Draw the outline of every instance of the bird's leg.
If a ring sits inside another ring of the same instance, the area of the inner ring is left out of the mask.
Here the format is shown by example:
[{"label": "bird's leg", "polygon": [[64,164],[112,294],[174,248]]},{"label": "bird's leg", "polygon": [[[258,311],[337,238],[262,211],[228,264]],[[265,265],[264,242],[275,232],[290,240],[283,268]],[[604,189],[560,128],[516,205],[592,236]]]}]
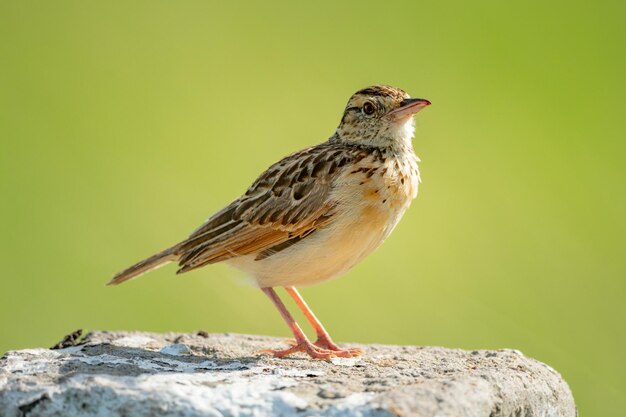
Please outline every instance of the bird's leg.
[{"label": "bird's leg", "polygon": [[309,341],[300,327],[293,318],[273,288],[267,287],[261,289],[272,301],[279,311],[281,315],[290,328],[295,338],[295,343],[292,347],[282,350],[265,349],[260,351],[262,353],[269,353],[279,358],[284,357],[296,352],[305,352],[314,359],[329,359],[333,357],[341,356],[337,352],[318,347]]},{"label": "bird's leg", "polygon": [[359,348],[354,348],[342,349],[333,342],[328,333],[304,300],[295,287],[284,287],[287,292],[294,300],[304,314],[306,318],[317,334],[317,340],[314,344],[319,347],[339,353],[338,356],[347,357],[360,356],[364,352]]}]

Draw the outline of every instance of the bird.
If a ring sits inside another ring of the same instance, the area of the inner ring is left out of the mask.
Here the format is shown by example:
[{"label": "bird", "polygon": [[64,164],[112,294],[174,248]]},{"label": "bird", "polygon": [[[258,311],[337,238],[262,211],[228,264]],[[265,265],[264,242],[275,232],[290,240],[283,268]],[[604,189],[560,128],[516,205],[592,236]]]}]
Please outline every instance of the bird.
[{"label": "bird", "polygon": [[[186,239],[131,266],[115,275],[106,285],[117,285],[171,262],[178,262],[177,275],[211,264],[224,262],[246,273],[253,285],[261,289],[278,309],[294,336],[287,349],[266,349],[259,351],[281,358],[300,351],[315,359],[348,358],[363,355],[363,350],[357,347],[342,348],[335,343],[299,293],[297,288],[314,285],[342,275],[377,248],[389,236],[417,194],[420,181],[419,161],[412,144],[415,128],[414,115],[432,103],[428,99],[412,98],[402,89],[385,85],[374,85],[361,89],[350,97],[337,128],[327,141],[286,156],[263,172],[242,195],[211,216]],[[317,335],[316,342],[309,340],[275,291],[282,286],[302,312]]]}]

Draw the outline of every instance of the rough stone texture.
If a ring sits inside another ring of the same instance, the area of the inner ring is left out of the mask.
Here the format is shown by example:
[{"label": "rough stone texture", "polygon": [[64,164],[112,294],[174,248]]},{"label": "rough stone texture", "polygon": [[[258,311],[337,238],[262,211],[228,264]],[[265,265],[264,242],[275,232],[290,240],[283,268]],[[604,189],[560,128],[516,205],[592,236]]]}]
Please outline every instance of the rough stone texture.
[{"label": "rough stone texture", "polygon": [[267,337],[230,334],[164,334],[109,332],[92,332],[78,345],[55,350],[35,349],[8,352],[0,360],[0,417],[73,416],[320,416],[521,417],[575,417],[576,411],[570,390],[558,373],[551,368],[514,350],[470,351],[430,347],[366,345],[363,358],[314,361],[298,355],[288,359],[277,359],[254,353],[263,348],[280,346],[280,340]]}]

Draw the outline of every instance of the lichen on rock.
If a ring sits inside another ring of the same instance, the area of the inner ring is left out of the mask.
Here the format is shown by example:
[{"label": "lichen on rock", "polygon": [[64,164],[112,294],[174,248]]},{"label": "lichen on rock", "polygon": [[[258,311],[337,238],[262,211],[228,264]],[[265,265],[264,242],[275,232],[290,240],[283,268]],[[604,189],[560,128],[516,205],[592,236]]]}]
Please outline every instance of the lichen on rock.
[{"label": "lichen on rock", "polygon": [[7,352],[0,360],[0,415],[9,417],[88,416],[106,416],[110,415],[186,417],[205,416],[364,416],[479,417],[521,416],[530,417],[575,417],[576,411],[570,390],[558,373],[548,366],[514,350],[470,351],[432,347],[365,345],[363,358],[315,361],[300,355],[280,360],[254,353],[260,349],[281,344],[279,340],[267,337],[232,334],[159,334],[132,332],[91,332],[78,345],[57,349],[30,349]]}]

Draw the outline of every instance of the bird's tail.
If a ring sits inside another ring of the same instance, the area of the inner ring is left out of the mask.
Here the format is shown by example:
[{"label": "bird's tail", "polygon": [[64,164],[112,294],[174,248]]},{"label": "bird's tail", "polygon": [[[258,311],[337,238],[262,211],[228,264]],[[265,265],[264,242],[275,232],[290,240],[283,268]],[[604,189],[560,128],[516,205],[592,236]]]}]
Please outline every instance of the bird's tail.
[{"label": "bird's tail", "polygon": [[152,270],[162,266],[177,259],[178,257],[177,253],[178,245],[175,245],[135,264],[115,275],[106,285],[116,285],[132,279]]}]

